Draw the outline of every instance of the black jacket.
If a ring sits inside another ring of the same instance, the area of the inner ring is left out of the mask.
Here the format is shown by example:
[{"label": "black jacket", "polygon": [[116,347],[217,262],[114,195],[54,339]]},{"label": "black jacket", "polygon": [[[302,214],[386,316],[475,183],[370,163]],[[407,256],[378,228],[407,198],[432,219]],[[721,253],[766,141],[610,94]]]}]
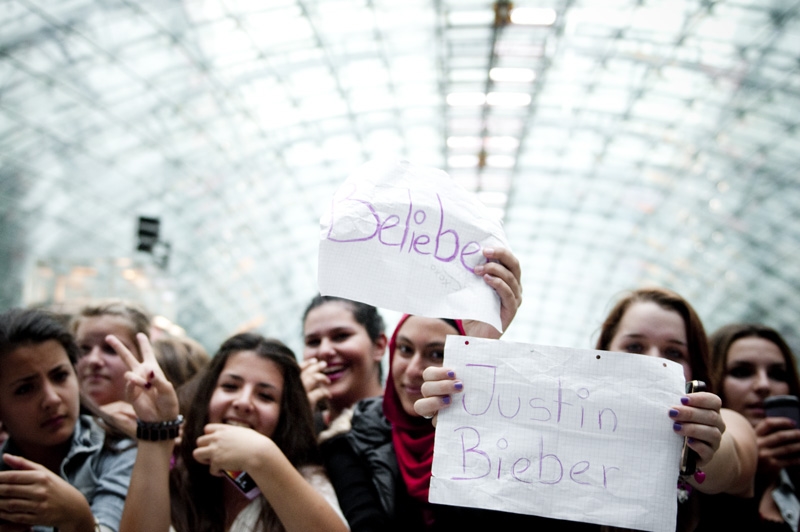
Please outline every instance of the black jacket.
[{"label": "black jacket", "polygon": [[[597,525],[552,520],[533,516],[471,508],[421,503],[408,495],[399,470],[392,443],[391,425],[382,413],[382,396],[361,401],[355,407],[350,431],[330,439],[322,444],[322,452],[329,476],[339,499],[340,506],[353,532],[459,531],[492,529],[508,531],[523,530],[537,532],[555,530],[566,532],[600,530]],[[433,524],[426,524],[432,518]]]}]

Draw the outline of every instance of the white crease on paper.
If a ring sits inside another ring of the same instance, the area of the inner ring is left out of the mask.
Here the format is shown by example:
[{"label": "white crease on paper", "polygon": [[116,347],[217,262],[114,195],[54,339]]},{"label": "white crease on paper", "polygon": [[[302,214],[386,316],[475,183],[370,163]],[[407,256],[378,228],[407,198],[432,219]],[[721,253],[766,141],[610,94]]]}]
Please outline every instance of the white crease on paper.
[{"label": "white crease on paper", "polygon": [[674,532],[676,524],[676,487],[682,438],[675,434],[668,413],[670,406],[679,405],[685,384],[681,365],[663,359],[632,354],[550,347],[448,335],[445,350],[445,366],[453,369],[464,385],[464,392],[453,396],[453,405],[440,412],[436,432],[430,502],[483,508],[658,532]]},{"label": "white crease on paper", "polygon": [[336,192],[321,220],[318,284],[321,294],[343,297],[402,312],[431,317],[473,319],[488,323],[501,331],[499,295],[471,270],[486,261],[480,250],[485,247],[509,247],[500,222],[493,218],[474,193],[468,192],[443,171],[402,162],[368,162],[351,175]]}]

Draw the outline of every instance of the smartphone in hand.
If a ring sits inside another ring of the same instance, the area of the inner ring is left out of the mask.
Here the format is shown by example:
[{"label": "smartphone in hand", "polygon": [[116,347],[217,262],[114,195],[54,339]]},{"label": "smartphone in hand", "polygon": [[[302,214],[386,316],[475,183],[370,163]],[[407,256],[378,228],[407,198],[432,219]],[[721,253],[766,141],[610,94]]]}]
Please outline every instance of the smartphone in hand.
[{"label": "smartphone in hand", "polygon": [[800,401],[796,396],[790,395],[779,395],[777,396],[771,396],[764,399],[763,404],[766,417],[785,417],[791,419],[795,422],[796,426],[800,427]]},{"label": "smartphone in hand", "polygon": [[[695,474],[697,467],[696,465],[698,454],[689,447],[688,438],[684,438],[684,442],[681,454],[680,469],[680,475],[685,476]],[[702,381],[694,380],[686,383],[686,392],[687,394],[696,392],[705,391],[706,387],[705,383]]]}]

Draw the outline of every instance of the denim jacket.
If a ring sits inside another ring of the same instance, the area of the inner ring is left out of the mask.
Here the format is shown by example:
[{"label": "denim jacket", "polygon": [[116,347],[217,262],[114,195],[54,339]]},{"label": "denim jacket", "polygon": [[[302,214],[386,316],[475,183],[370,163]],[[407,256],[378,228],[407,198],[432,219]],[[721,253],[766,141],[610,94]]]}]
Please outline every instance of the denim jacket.
[{"label": "denim jacket", "polygon": [[[84,415],[79,417],[72,439],[72,445],[60,468],[60,476],[77,489],[86,497],[96,521],[104,528],[115,532],[118,530],[133,466],[136,456],[136,447],[131,440],[125,439],[116,443],[109,449],[103,449],[105,431],[89,416]],[[3,446],[0,453],[20,454],[18,450],[10,439]],[[50,532],[53,528],[44,526],[34,526],[33,532]],[[6,464],[0,461],[0,470],[10,469]]]},{"label": "denim jacket", "polygon": [[786,470],[782,469],[780,472],[779,483],[772,493],[772,497],[787,524],[790,526],[793,532],[798,532],[798,521],[800,518],[800,503],[795,493],[795,488],[792,483]]}]

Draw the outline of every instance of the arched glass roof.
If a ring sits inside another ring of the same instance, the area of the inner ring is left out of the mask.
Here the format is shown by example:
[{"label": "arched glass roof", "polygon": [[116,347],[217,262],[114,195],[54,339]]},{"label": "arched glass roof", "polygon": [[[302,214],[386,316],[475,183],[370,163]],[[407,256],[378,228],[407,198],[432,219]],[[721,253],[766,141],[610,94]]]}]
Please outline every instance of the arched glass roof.
[{"label": "arched glass roof", "polygon": [[[691,300],[710,330],[735,319],[773,324],[800,349],[800,140],[800,0],[518,0],[513,3],[466,0],[8,0],[0,5],[0,269],[5,275],[0,297],[3,306],[35,303],[74,306],[94,297],[117,295],[137,298],[184,328],[211,349],[235,330],[252,326],[299,348],[301,311],[316,291],[318,220],[326,202],[349,172],[370,158],[389,155],[444,169],[503,217],[508,238],[523,265],[524,303],[506,337],[511,340],[589,348],[609,305],[625,289],[652,283],[672,288]],[[159,218],[161,242],[153,255],[135,251],[138,216]]]}]

